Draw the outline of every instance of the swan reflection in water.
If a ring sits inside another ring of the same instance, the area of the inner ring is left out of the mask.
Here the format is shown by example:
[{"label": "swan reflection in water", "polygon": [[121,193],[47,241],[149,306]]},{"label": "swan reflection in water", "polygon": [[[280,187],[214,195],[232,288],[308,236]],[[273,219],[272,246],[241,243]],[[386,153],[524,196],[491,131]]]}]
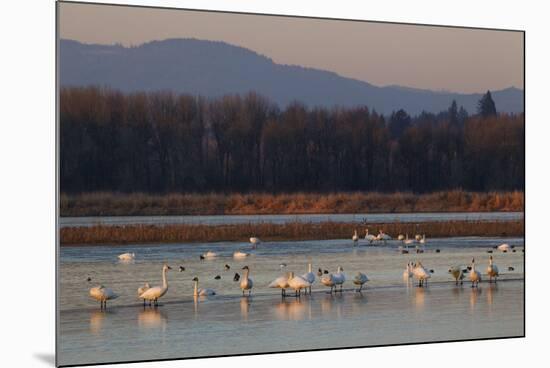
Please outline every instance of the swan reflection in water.
[{"label": "swan reflection in water", "polygon": [[311,319],[311,300],[302,300],[298,299],[283,300],[274,306],[274,310],[276,318],[280,320],[295,320],[293,321]]},{"label": "swan reflection in water", "polygon": [[240,307],[241,319],[245,321],[247,321],[250,307],[250,303],[251,299],[249,298],[241,298],[240,303]]},{"label": "swan reflection in water", "polygon": [[478,296],[482,294],[482,288],[481,288],[475,287],[477,288],[471,288],[470,299],[470,310],[473,312],[478,301]]},{"label": "swan reflection in water", "polygon": [[414,301],[415,309],[419,311],[424,309],[425,307],[426,299],[426,295],[430,292],[425,288],[417,287],[419,288],[415,288],[414,295]]},{"label": "swan reflection in water", "polygon": [[113,313],[113,312],[105,310],[94,310],[90,315],[90,324],[89,328],[91,333],[95,335],[100,334],[104,324],[107,315]]},{"label": "swan reflection in water", "polygon": [[142,310],[141,310],[138,316],[138,324],[139,328],[145,328],[149,329],[156,328],[166,329],[167,321],[166,317],[160,309],[155,309],[147,308]]}]

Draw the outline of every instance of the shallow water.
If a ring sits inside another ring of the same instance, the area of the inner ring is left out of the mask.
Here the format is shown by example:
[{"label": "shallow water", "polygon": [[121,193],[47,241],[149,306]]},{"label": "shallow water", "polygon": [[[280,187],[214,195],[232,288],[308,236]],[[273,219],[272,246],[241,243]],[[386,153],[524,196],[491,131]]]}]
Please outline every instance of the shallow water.
[{"label": "shallow water", "polygon": [[196,224],[215,225],[261,223],[267,223],[282,224],[296,221],[310,223],[330,222],[360,223],[369,222],[373,223],[396,222],[415,223],[465,220],[470,221],[498,221],[521,220],[524,216],[524,212],[447,212],[445,213],[390,213],[368,214],[313,214],[291,215],[223,215],[201,216],[108,216],[86,217],[60,217],[59,222],[59,227],[80,226],[145,224],[156,225],[179,224]]},{"label": "shallow water", "polygon": [[[262,243],[255,251],[246,243],[229,243],[67,247],[61,247],[59,304],[60,308],[60,364],[67,364],[169,358],[371,345],[511,336],[523,335],[523,238],[468,238],[429,239],[424,254],[400,254],[397,249],[400,242],[390,242],[386,245],[353,247],[350,240],[342,240]],[[354,292],[350,280],[344,286],[346,293],[330,296],[322,285],[315,282],[313,295],[281,300],[280,291],[265,287],[270,281],[286,271],[305,272],[309,261],[315,270],[319,267],[333,271],[341,264],[349,280],[359,271],[365,272],[371,280],[363,294]],[[450,265],[458,264],[467,265],[474,256],[480,272],[485,270],[491,247],[505,242],[516,247],[516,252],[503,253],[493,250],[493,257],[503,276],[497,286],[482,283],[479,290],[473,290],[466,284],[457,288],[446,273]],[[161,268],[164,261],[174,268],[168,273],[169,289],[158,309],[144,308],[135,295],[137,289],[145,280],[155,285],[161,282]],[[421,260],[425,267],[434,270],[428,289],[420,289],[402,280],[402,273],[408,260]],[[87,296],[88,288],[100,283],[112,289],[121,296],[110,303],[106,312],[100,311],[98,305]],[[238,283],[231,281],[235,272],[242,274],[243,265],[248,265],[255,284],[251,298],[241,298]],[[205,299],[193,300],[192,293],[194,275],[199,277],[201,287],[215,288],[219,295]],[[116,255],[128,251],[137,253],[133,263],[118,263]],[[252,253],[244,260],[233,260],[232,255],[237,249]],[[198,255],[210,250],[219,254],[215,259],[200,261]],[[177,272],[180,265],[186,266],[185,272]],[[231,265],[231,271],[224,271],[224,264]],[[288,264],[282,271],[280,267],[282,262]],[[214,275],[220,275],[222,280],[214,280]]]}]

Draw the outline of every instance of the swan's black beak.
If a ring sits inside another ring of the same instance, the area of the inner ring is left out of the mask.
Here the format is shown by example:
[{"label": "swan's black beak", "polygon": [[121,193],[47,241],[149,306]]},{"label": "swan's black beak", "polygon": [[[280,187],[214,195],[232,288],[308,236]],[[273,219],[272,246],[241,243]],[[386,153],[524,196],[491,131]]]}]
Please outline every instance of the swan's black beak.
[{"label": "swan's black beak", "polygon": [[194,281],[198,281],[198,277],[195,277],[191,280]]},{"label": "swan's black beak", "polygon": [[250,269],[249,268],[248,266],[245,266],[241,269],[246,270]]},{"label": "swan's black beak", "polygon": [[167,266],[167,269],[169,270],[173,269],[169,266]]}]

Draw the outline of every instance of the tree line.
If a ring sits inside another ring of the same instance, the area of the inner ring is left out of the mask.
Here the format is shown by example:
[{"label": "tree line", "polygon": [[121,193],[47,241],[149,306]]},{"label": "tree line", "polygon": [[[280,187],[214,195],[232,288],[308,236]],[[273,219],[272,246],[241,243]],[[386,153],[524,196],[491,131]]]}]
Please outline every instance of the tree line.
[{"label": "tree line", "polygon": [[365,106],[353,108],[308,107],[296,101],[283,109],[264,97],[252,92],[245,95],[228,95],[212,98],[173,93],[168,91],[125,93],[107,88],[91,87],[65,87],[60,89],[60,186],[62,192],[73,193],[100,191],[159,193],[180,192],[267,192],[402,191],[427,192],[459,188],[472,191],[507,190],[524,190],[524,115],[497,114],[489,92],[480,101],[478,114],[470,116],[453,101],[448,110],[436,114],[424,112],[415,117],[402,110],[383,116]]}]

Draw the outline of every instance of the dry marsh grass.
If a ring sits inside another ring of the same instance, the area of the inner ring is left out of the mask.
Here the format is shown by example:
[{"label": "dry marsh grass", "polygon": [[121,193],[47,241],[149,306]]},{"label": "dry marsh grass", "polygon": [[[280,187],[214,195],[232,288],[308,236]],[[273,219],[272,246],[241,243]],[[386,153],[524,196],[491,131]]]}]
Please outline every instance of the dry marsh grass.
[{"label": "dry marsh grass", "polygon": [[84,216],[195,215],[241,215],[264,214],[359,213],[424,212],[474,212],[497,211],[524,211],[524,193],[519,191],[478,193],[456,190],[425,194],[401,193],[348,192],[323,194],[317,193],[271,194],[260,193],[240,194],[178,194],[155,195],[139,193],[126,194],[107,192],[101,192],[72,195],[62,194],[60,198],[60,216]]},{"label": "dry marsh grass", "polygon": [[267,223],[212,226],[204,225],[145,225],[111,226],[101,225],[89,227],[67,227],[60,230],[61,245],[108,244],[147,243],[210,242],[223,241],[248,241],[249,237],[256,236],[265,241],[332,239],[349,239],[356,228],[361,235],[366,227],[371,228],[371,233],[381,229],[395,237],[399,234],[424,234],[428,237],[479,236],[522,236],[524,232],[524,221],[508,221],[504,222],[488,221],[479,222],[465,221],[448,221],[416,224],[412,223],[373,223],[367,224],[327,222],[321,223],[308,223],[296,222],[284,224],[271,224]]}]

